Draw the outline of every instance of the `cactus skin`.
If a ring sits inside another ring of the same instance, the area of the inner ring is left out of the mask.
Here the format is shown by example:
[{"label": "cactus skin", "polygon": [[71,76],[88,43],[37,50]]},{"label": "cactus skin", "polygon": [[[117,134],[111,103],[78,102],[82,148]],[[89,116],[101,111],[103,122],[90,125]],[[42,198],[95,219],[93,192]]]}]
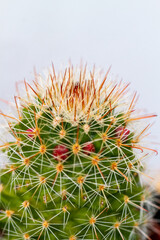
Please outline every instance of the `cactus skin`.
[{"label": "cactus skin", "polygon": [[1,179],[0,190],[1,194],[0,227],[3,231],[4,239],[49,240],[56,239],[72,240],[89,239],[129,240],[150,239],[146,230],[153,213],[152,203],[148,200],[151,192],[140,180],[143,169],[142,161],[150,154],[157,151],[141,144],[141,140],[146,133],[148,126],[137,131],[137,123],[142,119],[153,117],[156,115],[142,116],[137,116],[134,111],[136,100],[136,93],[130,100],[126,97],[128,84],[117,83],[107,80],[109,70],[104,78],[92,72],[88,74],[86,68],[82,68],[78,71],[71,68],[66,69],[64,73],[56,75],[53,67],[53,73],[50,72],[45,80],[37,75],[34,88],[25,82],[26,97],[18,96],[15,100],[18,115],[14,117],[1,113],[7,124],[7,130],[13,140],[5,142],[0,146],[2,154],[8,157],[9,161],[1,171]]}]

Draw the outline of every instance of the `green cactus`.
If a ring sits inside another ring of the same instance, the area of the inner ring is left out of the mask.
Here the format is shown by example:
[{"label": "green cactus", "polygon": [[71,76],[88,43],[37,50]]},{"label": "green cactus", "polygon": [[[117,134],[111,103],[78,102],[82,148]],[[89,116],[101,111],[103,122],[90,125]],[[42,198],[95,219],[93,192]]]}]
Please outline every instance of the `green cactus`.
[{"label": "green cactus", "polygon": [[1,168],[0,201],[0,227],[3,239],[41,240],[64,239],[68,240],[93,239],[125,240],[150,239],[148,235],[148,226],[154,211],[152,207],[156,206],[148,199],[152,196],[150,190],[141,181],[141,175],[145,175],[143,163],[150,153],[158,153],[141,142],[150,125],[139,127],[138,125],[141,119],[154,117],[156,115],[138,116],[134,110],[137,99],[136,93],[129,100],[128,89],[129,84],[117,83],[108,79],[109,69],[104,77],[99,73],[95,73],[95,70],[88,72],[86,67],[74,70],[73,67],[69,67],[63,72],[56,74],[53,66],[44,80],[40,75],[36,76],[33,87],[24,81],[25,94],[15,97],[16,114],[10,116],[0,112],[6,123],[1,134],[1,159],[5,157],[9,161]]}]

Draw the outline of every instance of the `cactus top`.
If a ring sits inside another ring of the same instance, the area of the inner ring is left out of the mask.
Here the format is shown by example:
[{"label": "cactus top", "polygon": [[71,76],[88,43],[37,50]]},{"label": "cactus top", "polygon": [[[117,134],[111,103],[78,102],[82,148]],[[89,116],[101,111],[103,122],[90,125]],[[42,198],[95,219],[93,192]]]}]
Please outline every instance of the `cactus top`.
[{"label": "cactus top", "polygon": [[[143,162],[150,153],[158,152],[144,144],[142,140],[146,135],[150,125],[137,127],[141,120],[157,116],[153,115],[137,115],[135,109],[137,98],[136,93],[129,99],[128,90],[129,84],[108,80],[109,71],[103,76],[94,69],[89,72],[86,67],[74,70],[72,66],[57,74],[52,66],[45,79],[37,75],[33,86],[24,81],[25,94],[15,97],[16,114],[12,115],[1,113],[7,123],[1,146],[1,154],[9,160],[1,170],[1,178],[0,191],[1,195],[0,226],[4,239],[35,239],[39,240],[66,239],[72,240],[89,239],[130,240],[148,237],[146,229],[153,214],[153,205],[150,199],[152,195],[148,187],[141,183],[140,176],[144,175],[150,179],[143,171]],[[10,140],[3,141],[10,134]]]}]

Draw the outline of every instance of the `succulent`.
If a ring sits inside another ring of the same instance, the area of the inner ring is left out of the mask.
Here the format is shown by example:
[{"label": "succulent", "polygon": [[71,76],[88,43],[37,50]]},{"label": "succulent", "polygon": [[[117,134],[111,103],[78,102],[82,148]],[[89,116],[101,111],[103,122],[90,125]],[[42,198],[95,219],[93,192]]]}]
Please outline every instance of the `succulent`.
[{"label": "succulent", "polygon": [[93,70],[89,71],[86,66],[75,69],[71,66],[56,74],[53,65],[45,77],[37,74],[32,86],[24,80],[24,89],[23,94],[16,96],[13,114],[0,113],[4,121],[1,125],[1,158],[5,161],[1,169],[0,198],[0,227],[3,239],[29,240],[40,239],[48,240],[57,239],[69,240],[92,239],[126,240],[149,239],[148,230],[151,225],[153,215],[157,206],[153,202],[152,188],[144,182],[141,177],[152,180],[144,171],[146,158],[157,151],[148,146],[144,139],[148,134],[147,132],[151,125],[146,125],[141,122],[157,115],[141,115],[135,111],[135,105],[137,101],[137,93],[129,94],[128,89],[129,84],[108,80],[110,68],[104,76],[100,71]]}]

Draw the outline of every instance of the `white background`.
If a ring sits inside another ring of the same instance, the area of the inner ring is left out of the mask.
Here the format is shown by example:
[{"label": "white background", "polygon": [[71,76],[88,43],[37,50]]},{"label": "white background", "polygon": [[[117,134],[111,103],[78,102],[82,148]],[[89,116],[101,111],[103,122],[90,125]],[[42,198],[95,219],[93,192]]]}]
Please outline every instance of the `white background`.
[{"label": "white background", "polygon": [[[0,98],[11,99],[15,92],[15,81],[21,81],[25,78],[30,82],[33,78],[33,67],[36,67],[37,72],[41,72],[53,62],[57,68],[61,66],[61,63],[67,64],[70,58],[75,65],[79,63],[81,59],[86,62],[91,66],[95,63],[97,67],[101,67],[105,70],[112,64],[112,73],[127,82],[131,82],[131,89],[137,90],[140,95],[139,106],[149,113],[157,113],[158,116],[152,130],[154,141],[160,142],[160,40],[160,0],[136,0],[132,1],[126,0],[27,0],[0,0]],[[152,176],[156,168],[156,175],[160,169],[160,162],[159,155],[150,161],[149,167],[152,167]]]}]

